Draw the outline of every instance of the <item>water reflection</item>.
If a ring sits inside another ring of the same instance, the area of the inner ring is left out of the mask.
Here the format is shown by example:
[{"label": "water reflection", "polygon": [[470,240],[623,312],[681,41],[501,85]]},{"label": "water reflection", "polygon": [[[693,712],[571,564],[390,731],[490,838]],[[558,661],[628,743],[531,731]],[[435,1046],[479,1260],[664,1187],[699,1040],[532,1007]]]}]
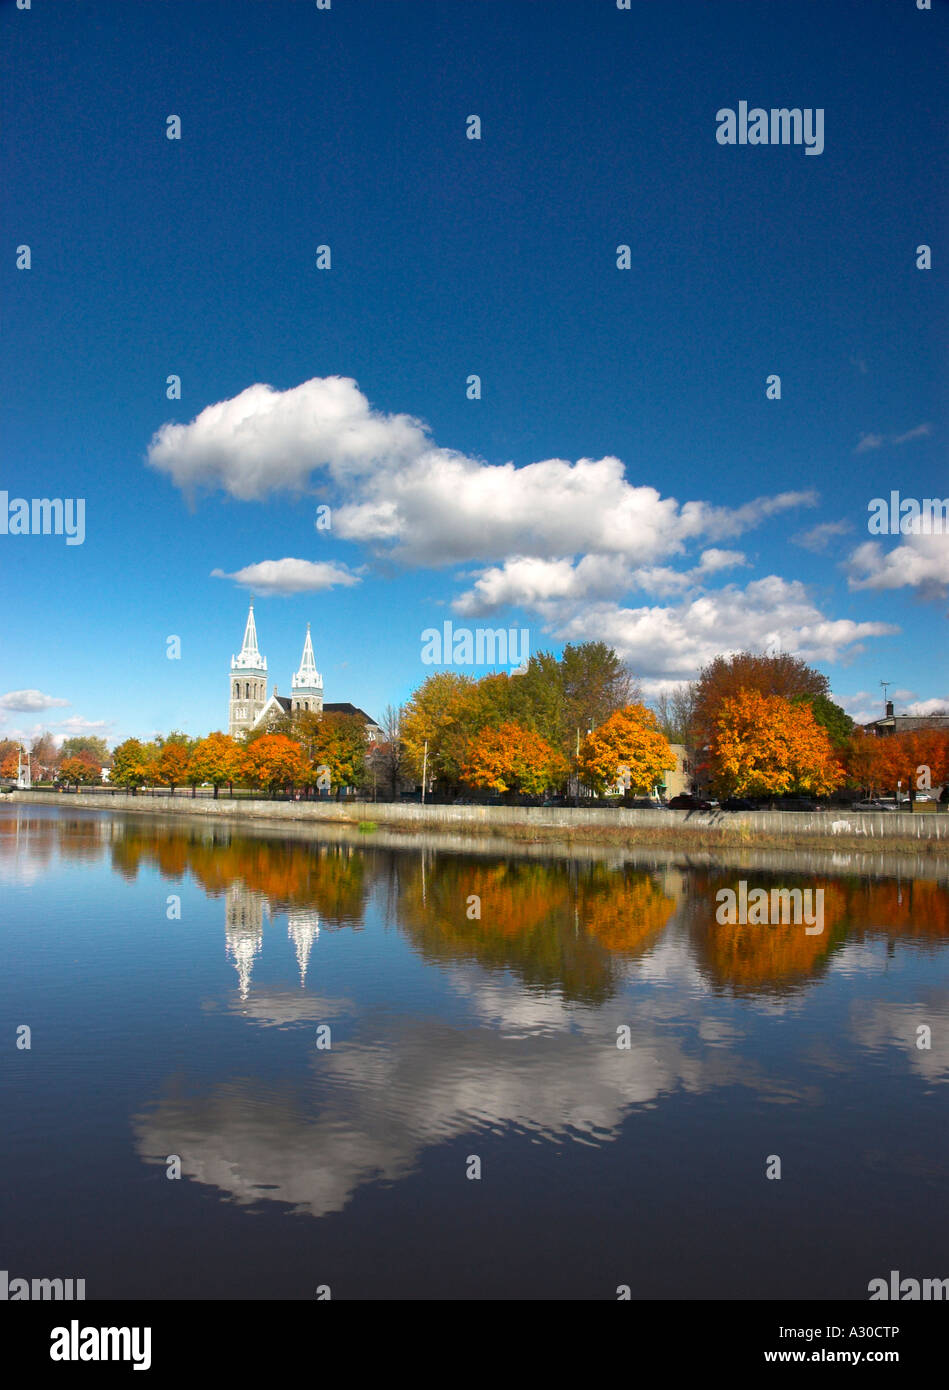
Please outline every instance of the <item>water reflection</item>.
[{"label": "water reflection", "polygon": [[[651,865],[612,854],[609,861],[390,848],[255,835],[216,826],[20,812],[0,819],[0,878],[22,886],[40,883],[57,864],[109,866],[129,888],[154,880],[195,887],[214,905],[215,965],[202,979],[207,1019],[238,1031],[245,1063],[233,1062],[236,1032],[213,1033],[211,1073],[196,1081],[185,1069],[154,1085],[152,1103],[139,1105],[132,1119],[137,1154],[150,1165],[178,1153],[186,1176],[258,1212],[277,1202],[317,1217],[344,1209],[361,1186],[398,1183],[418,1168],[426,1150],[464,1138],[466,1146],[499,1134],[558,1149],[617,1143],[637,1111],[726,1094],[741,1114],[757,1105],[793,1106],[812,1128],[827,1123],[825,1087],[836,1077],[869,1099],[876,1064],[927,1089],[949,1081],[947,996],[917,966],[944,967],[949,933],[949,889],[935,877],[878,878],[810,872],[802,861],[779,872],[657,855]],[[824,888],[824,931],[810,936],[801,925],[741,926],[716,921],[716,893],[744,876],[762,886]],[[898,957],[917,968],[898,989],[889,971]],[[316,1025],[334,1023],[333,1049],[316,1049]],[[931,1049],[915,1046],[921,1017],[933,1031]],[[926,1174],[946,1175],[946,1157],[928,1155]],[[817,1028],[806,1012],[812,999],[825,1011]],[[694,1162],[701,1171],[704,1137],[697,1136]]]}]

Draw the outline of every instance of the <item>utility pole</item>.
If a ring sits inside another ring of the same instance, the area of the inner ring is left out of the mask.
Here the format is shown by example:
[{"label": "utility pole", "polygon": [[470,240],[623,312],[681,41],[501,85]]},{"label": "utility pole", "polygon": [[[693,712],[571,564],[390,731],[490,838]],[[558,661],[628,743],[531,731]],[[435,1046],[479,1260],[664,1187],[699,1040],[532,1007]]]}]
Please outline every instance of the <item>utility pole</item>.
[{"label": "utility pole", "polygon": [[427,763],[428,741],[425,739],[423,758],[423,769],[422,788],[421,805],[425,804],[426,787],[427,777]]}]

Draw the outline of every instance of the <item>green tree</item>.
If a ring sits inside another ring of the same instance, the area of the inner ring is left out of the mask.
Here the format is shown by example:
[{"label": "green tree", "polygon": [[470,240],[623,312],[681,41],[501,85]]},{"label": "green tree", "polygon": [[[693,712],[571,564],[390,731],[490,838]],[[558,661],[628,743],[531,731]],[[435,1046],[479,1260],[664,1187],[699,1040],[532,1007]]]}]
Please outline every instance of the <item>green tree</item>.
[{"label": "green tree", "polygon": [[561,661],[567,742],[580,731],[581,735],[605,721],[613,713],[638,699],[639,691],[631,672],[623,664],[615,651],[602,642],[588,642],[578,645],[566,644]]},{"label": "green tree", "polygon": [[111,754],[112,766],[110,781],[114,785],[128,788],[133,794],[151,778],[154,764],[154,750],[136,739],[130,738],[119,744]]},{"label": "green tree", "polygon": [[853,719],[845,713],[842,707],[832,701],[827,695],[820,694],[815,696],[800,696],[798,700],[809,704],[816,723],[822,726],[826,731],[834,748],[838,750],[847,748],[855,727]]},{"label": "green tree", "polygon": [[311,778],[319,786],[319,768],[326,768],[331,788],[335,788],[337,798],[345,786],[359,787],[365,782],[367,738],[365,726],[360,716],[337,713],[324,713],[314,733],[311,757]]}]

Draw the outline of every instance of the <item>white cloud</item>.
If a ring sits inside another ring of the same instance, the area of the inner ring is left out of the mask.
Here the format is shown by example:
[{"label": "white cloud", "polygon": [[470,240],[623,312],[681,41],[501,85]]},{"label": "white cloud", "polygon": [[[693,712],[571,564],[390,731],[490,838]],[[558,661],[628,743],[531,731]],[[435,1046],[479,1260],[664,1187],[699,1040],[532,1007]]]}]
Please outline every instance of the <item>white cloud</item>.
[{"label": "white cloud", "polygon": [[926,437],[932,433],[932,426],[928,423],[923,423],[903,434],[892,437],[892,443],[898,445],[908,442],[921,437]]},{"label": "white cloud", "polygon": [[259,500],[275,490],[305,490],[315,469],[326,468],[335,476],[346,479],[375,466],[397,466],[419,455],[425,445],[424,425],[406,415],[385,415],[372,409],[354,381],[343,377],[315,378],[282,392],[263,384],[254,384],[233,398],[205,408],[189,425],[165,423],[150,442],[147,461],[151,466],[168,474],[177,486],[187,491],[218,488],[241,500]]},{"label": "white cloud", "polygon": [[848,584],[851,589],[883,590],[910,587],[919,590],[921,597],[933,598],[942,596],[949,582],[949,537],[942,535],[910,535],[892,550],[885,552],[880,541],[868,541],[857,547],[847,559]]},{"label": "white cloud", "polygon": [[798,533],[790,538],[792,543],[817,553],[826,551],[834,537],[846,534],[854,529],[851,522],[847,520],[841,520],[836,522],[829,522],[821,523],[805,531]]},{"label": "white cloud", "polygon": [[858,443],[853,452],[858,454],[877,449],[888,443],[892,445],[901,445],[919,438],[926,437],[932,433],[932,424],[925,422],[901,434],[887,436],[877,433],[868,433],[862,434]]},{"label": "white cloud", "polygon": [[744,554],[739,551],[711,548],[702,552],[698,566],[693,569],[692,574],[696,577],[716,573],[728,568],[746,566],[748,562]]},{"label": "white cloud", "polygon": [[0,697],[0,708],[9,710],[31,712],[56,707],[68,706],[70,702],[66,699],[50,696],[36,689],[27,689],[8,692]]},{"label": "white cloud", "polygon": [[862,434],[858,443],[853,452],[859,454],[882,447],[885,441],[884,436],[879,434],[868,433]]},{"label": "white cloud", "polygon": [[949,694],[943,697],[912,701],[906,704],[900,712],[913,716],[922,717],[934,714],[944,714],[949,713]]},{"label": "white cloud", "polygon": [[773,574],[744,586],[729,585],[718,591],[703,593],[672,606],[622,607],[614,602],[575,603],[570,601],[535,605],[548,631],[561,641],[600,640],[610,643],[641,677],[665,680],[688,679],[717,654],[747,650],[787,650],[809,661],[836,661],[858,655],[866,638],[893,634],[899,630],[891,624],[827,618],[814,604],[801,581],[787,581]]},{"label": "white cloud", "polygon": [[78,736],[84,734],[99,734],[112,727],[112,721],[100,720],[88,720],[81,716],[74,716],[57,723],[56,728],[61,734],[67,736]]},{"label": "white cloud", "polygon": [[148,447],[148,462],[187,492],[218,488],[241,500],[259,500],[278,490],[305,490],[320,469],[345,493],[345,502],[333,510],[334,535],[367,545],[410,566],[504,560],[513,555],[548,559],[588,552],[624,555],[633,563],[646,564],[680,553],[687,542],[700,538],[712,541],[733,537],[788,509],[816,503],[812,490],[757,498],[734,508],[661,497],[656,488],[628,483],[620,459],[545,460],[517,468],[511,463],[492,465],[433,443],[423,423],[407,415],[387,415],[373,409],[353,379],[317,377],[283,393],[258,383],[229,400],[206,408],[189,425],[165,424]]},{"label": "white cloud", "polygon": [[285,595],[306,592],[321,592],[338,585],[351,586],[360,582],[359,577],[346,566],[329,562],[313,562],[288,557],[283,559],[258,562],[230,574],[216,568],[212,573],[212,577],[226,578],[262,596]]}]

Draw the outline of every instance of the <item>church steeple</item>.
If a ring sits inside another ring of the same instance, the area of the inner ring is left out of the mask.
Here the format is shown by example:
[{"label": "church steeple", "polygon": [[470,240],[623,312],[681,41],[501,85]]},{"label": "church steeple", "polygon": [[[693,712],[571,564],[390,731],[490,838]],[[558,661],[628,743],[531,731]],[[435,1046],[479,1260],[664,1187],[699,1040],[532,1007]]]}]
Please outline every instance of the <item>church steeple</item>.
[{"label": "church steeple", "polygon": [[259,652],[253,605],[251,601],[246,623],[243,644],[239,654],[231,658],[229,718],[229,732],[233,737],[251,728],[267,701],[267,660]]},{"label": "church steeple", "polygon": [[316,669],[309,622],[308,622],[300,667],[293,677],[291,685],[291,708],[321,712],[323,701],[323,684],[321,675]]},{"label": "church steeple", "polygon": [[266,659],[261,657],[258,647],[258,642],[254,614],[253,604],[251,601],[249,609],[241,652],[237,657],[232,657],[231,669],[249,670],[266,672],[267,668]]}]

